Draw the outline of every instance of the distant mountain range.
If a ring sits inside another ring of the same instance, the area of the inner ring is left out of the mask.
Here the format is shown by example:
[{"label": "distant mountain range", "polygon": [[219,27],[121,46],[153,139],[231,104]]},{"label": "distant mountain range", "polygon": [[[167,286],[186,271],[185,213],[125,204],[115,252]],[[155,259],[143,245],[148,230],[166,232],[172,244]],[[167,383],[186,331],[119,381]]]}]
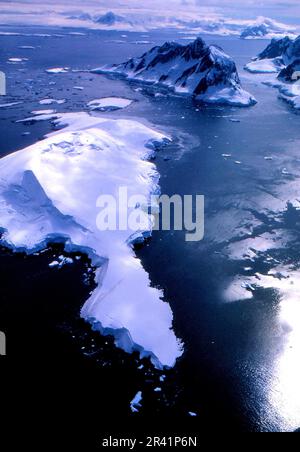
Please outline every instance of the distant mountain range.
[{"label": "distant mountain range", "polygon": [[241,39],[266,38],[270,38],[286,36],[286,35],[293,34],[293,28],[286,25],[280,23],[268,18],[260,17],[252,24],[246,27],[241,33]]},{"label": "distant mountain range", "polygon": [[153,15],[149,17],[136,14],[117,14],[109,10],[106,14],[92,16],[85,13],[72,14],[68,19],[83,21],[85,26],[97,26],[98,28],[133,31],[147,31],[162,28],[176,28],[188,34],[200,33],[213,35],[232,36],[237,36],[246,39],[270,39],[274,37],[282,37],[287,35],[291,36],[295,35],[295,28],[265,17],[259,17],[255,20],[247,20],[229,19],[218,17],[192,19],[176,17],[176,15],[166,16]]}]

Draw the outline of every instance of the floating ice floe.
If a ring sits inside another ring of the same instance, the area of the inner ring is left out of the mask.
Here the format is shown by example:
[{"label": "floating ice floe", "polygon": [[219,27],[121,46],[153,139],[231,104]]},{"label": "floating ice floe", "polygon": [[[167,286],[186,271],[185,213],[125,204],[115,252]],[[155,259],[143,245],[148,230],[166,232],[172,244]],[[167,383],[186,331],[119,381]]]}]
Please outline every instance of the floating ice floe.
[{"label": "floating ice floe", "polygon": [[72,36],[86,36],[86,33],[80,32],[69,32],[68,34]]},{"label": "floating ice floe", "polygon": [[67,67],[63,68],[51,68],[46,70],[47,73],[50,74],[57,74],[66,73],[71,69]]},{"label": "floating ice floe", "polygon": [[[152,287],[149,277],[131,245],[136,235],[151,234],[152,224],[150,216],[140,205],[134,205],[129,212],[143,217],[142,225],[134,231],[127,226],[121,230],[98,230],[97,218],[101,211],[97,204],[100,195],[114,196],[122,186],[128,187],[128,197],[139,195],[149,198],[151,194],[157,193],[159,176],[153,163],[146,160],[153,154],[153,149],[149,148],[150,143],[165,142],[165,136],[136,121],[121,119],[115,120],[90,116],[86,113],[57,114],[56,124],[67,128],[52,133],[44,140],[0,160],[0,227],[4,232],[1,243],[17,251],[32,253],[45,248],[49,243],[57,242],[64,243],[66,252],[86,253],[96,269],[95,278],[97,286],[81,310],[82,317],[92,324],[93,329],[114,337],[117,346],[128,352],[139,351],[141,358],[149,357],[156,368],[171,367],[182,354],[182,344],[176,337],[172,328],[173,317],[169,304],[163,300],[163,293],[160,289]],[[44,119],[48,115],[34,116],[34,120]]]},{"label": "floating ice floe", "polygon": [[26,58],[18,58],[12,57],[14,58],[9,58],[8,61],[10,63],[21,63],[29,60]]},{"label": "floating ice floe", "polygon": [[32,50],[36,49],[36,47],[27,45],[22,45],[24,46],[20,46],[17,48],[24,50]]},{"label": "floating ice floe", "polygon": [[56,260],[52,261],[49,265],[50,268],[56,268],[54,267],[61,268],[66,265],[70,265],[74,263],[74,261],[72,258],[63,256],[62,255],[58,257],[58,260]]},{"label": "floating ice floe", "polygon": [[115,110],[122,109],[127,107],[133,103],[133,100],[128,99],[124,98],[112,97],[108,97],[106,98],[96,99],[89,102],[87,105],[91,110],[110,111]]},{"label": "floating ice floe", "polygon": [[132,41],[131,44],[141,45],[152,44],[153,44],[153,41],[143,40],[135,40],[137,41]]},{"label": "floating ice floe", "polygon": [[32,117],[28,117],[23,119],[17,120],[16,123],[23,123],[25,124],[38,122],[45,121],[53,120],[58,118],[58,114],[54,113],[52,114],[39,114]]},{"label": "floating ice floe", "polygon": [[0,104],[0,108],[6,108],[16,106],[21,104],[24,102],[12,102],[10,103]]},{"label": "floating ice floe", "polygon": [[130,403],[130,407],[132,412],[138,412],[142,406],[141,401],[142,403],[142,393],[140,390],[135,396],[131,402]]},{"label": "floating ice floe", "polygon": [[39,101],[40,106],[41,105],[45,105],[58,104],[58,105],[66,103],[66,99],[57,99],[47,98]]},{"label": "floating ice floe", "polygon": [[52,115],[56,113],[56,111],[54,110],[35,110],[30,113],[37,116],[42,115]]}]

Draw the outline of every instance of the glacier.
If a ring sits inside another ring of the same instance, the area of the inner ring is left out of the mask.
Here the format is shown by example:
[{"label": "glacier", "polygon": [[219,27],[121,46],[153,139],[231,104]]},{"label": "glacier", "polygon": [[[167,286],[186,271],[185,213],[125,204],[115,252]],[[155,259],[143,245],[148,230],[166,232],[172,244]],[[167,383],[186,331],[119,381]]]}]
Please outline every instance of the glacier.
[{"label": "glacier", "polygon": [[178,94],[189,95],[204,103],[223,104],[242,107],[254,105],[257,101],[249,93],[242,89],[236,66],[232,58],[225,53],[222,49],[216,46],[207,46],[201,38],[197,38],[196,40],[186,45],[182,45],[175,42],[167,42],[161,46],[156,46],[138,58],[133,58],[124,63],[94,69],[92,73],[112,73],[122,75],[129,79],[164,86]]},{"label": "glacier", "polygon": [[[86,113],[60,113],[54,121],[59,127],[66,127],[48,135],[45,139],[0,160],[0,219],[1,243],[17,252],[21,251],[30,254],[43,249],[50,243],[63,243],[66,251],[87,253],[95,269],[95,279],[97,286],[82,308],[81,316],[104,335],[113,335],[117,346],[128,352],[138,351],[141,357],[149,357],[157,368],[172,367],[183,352],[182,344],[172,329],[173,316],[170,305],[163,300],[163,291],[151,286],[149,276],[136,256],[131,242],[132,230],[98,231],[96,220],[99,210],[96,203],[100,194],[115,195],[121,185],[128,187],[129,196],[139,194],[148,197],[158,189],[159,176],[153,163],[147,160],[153,153],[156,143],[167,141],[167,137],[136,121],[130,120],[93,117]],[[135,235],[145,232],[137,230]],[[151,234],[151,221],[148,230]],[[45,115],[44,120],[50,119]]]}]

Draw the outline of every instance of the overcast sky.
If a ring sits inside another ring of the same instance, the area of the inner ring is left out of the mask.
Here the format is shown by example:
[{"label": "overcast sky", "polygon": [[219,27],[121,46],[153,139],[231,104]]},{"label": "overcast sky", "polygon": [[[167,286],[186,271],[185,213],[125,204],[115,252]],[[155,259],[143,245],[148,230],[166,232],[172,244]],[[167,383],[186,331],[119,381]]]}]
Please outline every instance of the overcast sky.
[{"label": "overcast sky", "polygon": [[226,17],[251,19],[257,16],[264,15],[279,20],[289,22],[300,23],[300,4],[299,0],[197,0],[52,0],[47,3],[41,0],[22,0],[16,1],[0,0],[0,15],[7,13],[12,15],[21,13],[38,15],[50,10],[60,12],[69,11],[73,9],[90,12],[109,11],[109,10],[135,12],[143,13],[143,9],[148,15],[150,11],[158,13],[165,13],[169,15],[176,15],[189,13],[197,15],[214,14],[224,15]]}]

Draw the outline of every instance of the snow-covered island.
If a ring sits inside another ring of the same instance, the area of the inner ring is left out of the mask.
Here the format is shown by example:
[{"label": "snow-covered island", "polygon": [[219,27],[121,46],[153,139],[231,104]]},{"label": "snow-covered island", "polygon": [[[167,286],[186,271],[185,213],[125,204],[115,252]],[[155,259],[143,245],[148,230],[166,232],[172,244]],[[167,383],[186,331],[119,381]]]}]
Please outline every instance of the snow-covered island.
[{"label": "snow-covered island", "polygon": [[243,39],[258,39],[265,38],[263,39],[281,38],[287,36],[287,35],[294,36],[295,28],[265,17],[259,17],[256,21],[248,25],[242,32],[240,37]]},{"label": "snow-covered island", "polygon": [[[81,316],[92,324],[93,329],[114,336],[116,345],[128,352],[138,351],[141,357],[149,356],[156,367],[173,366],[182,352],[182,345],[172,330],[172,314],[169,304],[163,300],[162,290],[151,287],[149,276],[136,256],[132,244],[137,236],[151,233],[152,224],[149,217],[147,230],[127,228],[101,231],[97,226],[97,217],[101,211],[98,201],[101,195],[115,197],[120,187],[128,187],[128,197],[139,194],[147,199],[158,190],[159,176],[153,163],[147,160],[155,151],[157,144],[167,140],[165,136],[133,120],[113,119],[94,117],[86,113],[57,114],[56,124],[66,128],[53,133],[43,140],[25,149],[0,159],[0,219],[1,243],[17,252],[24,251],[30,254],[43,249],[50,243],[64,243],[66,251],[87,253],[96,269],[95,279],[97,286],[82,308]],[[136,204],[131,209],[134,213],[148,217],[142,206]],[[39,116],[39,120],[49,120],[48,116]]]},{"label": "snow-covered island", "polygon": [[235,62],[220,48],[216,46],[208,46],[200,37],[185,46],[174,42],[167,42],[161,46],[154,47],[140,57],[131,59],[125,63],[93,69],[93,73],[115,73],[130,79],[166,87],[178,94],[189,95],[202,102],[217,104],[224,104],[243,107],[253,105],[257,102],[249,93],[242,89]]},{"label": "snow-covered island", "polygon": [[282,39],[273,39],[263,52],[262,52],[251,62],[245,66],[245,69],[253,73],[276,73],[277,75],[275,79],[266,83],[279,89],[280,93],[280,97],[290,103],[295,109],[300,109],[300,87],[299,83],[300,59],[300,35],[296,39],[292,39],[289,37],[285,37]]}]

